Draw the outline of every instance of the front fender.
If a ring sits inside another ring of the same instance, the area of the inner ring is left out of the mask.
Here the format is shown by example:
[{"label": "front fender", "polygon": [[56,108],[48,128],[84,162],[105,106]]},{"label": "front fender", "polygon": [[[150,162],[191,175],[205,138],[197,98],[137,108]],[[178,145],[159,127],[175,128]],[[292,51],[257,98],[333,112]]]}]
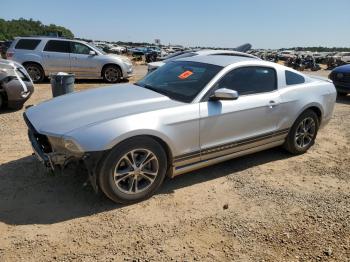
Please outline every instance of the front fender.
[{"label": "front fender", "polygon": [[134,136],[145,135],[153,136],[159,138],[167,144],[173,153],[175,149],[174,143],[165,133],[160,131],[161,129],[157,121],[143,121],[139,118],[136,122],[133,118],[122,118],[89,126],[82,129],[75,130],[65,135],[65,137],[72,139],[78,143],[84,152],[97,151],[104,151],[112,148],[119,143]]}]

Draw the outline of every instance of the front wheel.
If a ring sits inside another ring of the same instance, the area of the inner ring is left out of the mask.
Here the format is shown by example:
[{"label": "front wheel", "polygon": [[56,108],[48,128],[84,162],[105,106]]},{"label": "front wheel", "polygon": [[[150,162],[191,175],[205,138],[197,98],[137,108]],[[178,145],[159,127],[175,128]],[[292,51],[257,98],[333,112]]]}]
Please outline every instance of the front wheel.
[{"label": "front wheel", "polygon": [[136,137],[123,142],[115,147],[105,159],[99,175],[99,184],[101,189],[107,197],[116,202],[126,204],[137,202],[151,196],[161,185],[164,179],[167,169],[167,157],[161,145],[153,139],[148,137]]},{"label": "front wheel", "polygon": [[116,83],[120,81],[122,76],[122,73],[119,67],[115,65],[107,65],[103,70],[102,75],[105,82],[110,83]]},{"label": "front wheel", "polygon": [[306,152],[314,143],[318,130],[319,126],[319,122],[318,117],[315,112],[311,110],[307,110],[299,116],[295,122],[290,130],[286,140],[284,146],[286,150],[293,154],[301,154]]}]

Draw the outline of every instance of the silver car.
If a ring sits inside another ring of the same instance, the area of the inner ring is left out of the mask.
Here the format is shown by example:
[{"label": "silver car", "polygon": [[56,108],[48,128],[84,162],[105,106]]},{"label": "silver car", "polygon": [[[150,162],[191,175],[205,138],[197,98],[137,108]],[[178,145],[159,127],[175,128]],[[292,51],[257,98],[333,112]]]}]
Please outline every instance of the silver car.
[{"label": "silver car", "polygon": [[7,107],[13,109],[18,109],[22,108],[23,104],[30,98],[34,91],[34,87],[30,77],[23,66],[15,62],[6,60],[0,58],[0,109]]},{"label": "silver car", "polygon": [[166,176],[171,177],[240,156],[282,145],[293,154],[305,153],[313,144],[319,128],[328,123],[331,118],[336,98],[336,92],[332,81],[308,77],[282,65],[251,58],[230,56],[196,56],[181,59],[168,63],[134,84],[123,84],[75,93],[58,97],[28,109],[24,116],[29,129],[29,137],[35,152],[39,159],[49,167],[64,166],[73,161],[83,162],[88,170],[91,183],[95,189],[100,189],[114,202],[131,203],[149,197],[159,188]]},{"label": "silver car", "polygon": [[85,42],[81,41],[57,38],[37,37],[19,37],[14,40],[6,53],[7,59],[16,61],[24,66],[34,82],[39,82],[43,81],[45,77],[53,73],[61,72],[74,73],[76,78],[87,79],[103,79],[107,82],[112,83],[116,83],[122,79],[132,76],[133,68],[131,61],[127,57],[111,54],[107,54],[101,50],[94,46]]}]

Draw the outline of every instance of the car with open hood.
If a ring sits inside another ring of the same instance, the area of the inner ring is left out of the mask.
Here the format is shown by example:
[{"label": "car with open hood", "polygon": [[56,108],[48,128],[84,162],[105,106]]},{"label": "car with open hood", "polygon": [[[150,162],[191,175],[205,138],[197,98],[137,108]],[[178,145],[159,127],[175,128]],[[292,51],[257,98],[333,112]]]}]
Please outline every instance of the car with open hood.
[{"label": "car with open hood", "polygon": [[31,107],[23,114],[29,130],[29,137],[35,153],[42,162],[50,168],[63,167],[74,161],[85,165],[91,184],[115,202],[130,203],[144,199],[154,194],[161,185],[166,176],[172,177],[240,156],[278,146],[282,146],[295,155],[305,153],[314,143],[319,128],[327,124],[331,118],[336,98],[336,92],[331,80],[309,77],[285,66],[248,57],[215,55],[182,58],[168,63],[146,76],[135,84],[122,84],[64,95]]}]

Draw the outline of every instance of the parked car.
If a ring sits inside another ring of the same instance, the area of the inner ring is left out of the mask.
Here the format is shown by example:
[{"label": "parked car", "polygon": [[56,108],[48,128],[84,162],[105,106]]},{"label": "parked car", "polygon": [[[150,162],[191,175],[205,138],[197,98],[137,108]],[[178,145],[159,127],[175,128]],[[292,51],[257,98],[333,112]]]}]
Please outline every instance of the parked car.
[{"label": "parked car", "polygon": [[344,66],[335,67],[337,68],[333,69],[329,76],[329,77],[333,82],[335,86],[338,93],[338,95],[342,96],[346,95],[350,93],[350,65],[342,65]]},{"label": "parked car", "polygon": [[285,50],[286,51],[282,51],[278,53],[279,60],[285,61],[291,58],[294,58],[296,56],[295,51]]},{"label": "parked car", "polygon": [[115,53],[119,54],[124,53],[126,52],[126,48],[122,46],[113,46],[109,48],[109,52],[114,53]]},{"label": "parked car", "polygon": [[89,177],[94,189],[98,188],[115,202],[130,203],[149,197],[160,187],[166,175],[171,177],[243,155],[282,145],[293,154],[304,154],[314,143],[319,128],[328,123],[331,118],[336,98],[336,91],[331,81],[306,76],[285,66],[248,57],[213,55],[188,57],[167,63],[135,84],[124,84],[84,91],[62,96],[29,108],[25,113],[24,117],[29,129],[29,137],[35,152],[39,159],[48,167],[63,166],[72,161],[83,162],[89,171]]},{"label": "parked car", "polygon": [[209,50],[203,50],[181,51],[171,55],[168,58],[161,61],[154,62],[150,63],[148,63],[148,73],[149,73],[164,65],[169,62],[173,61],[177,59],[195,56],[200,55],[229,55],[234,56],[247,57],[259,59],[259,58],[253,55],[241,52],[228,50],[213,50],[207,49]]},{"label": "parked car", "polygon": [[0,59],[0,108],[8,107],[9,108],[17,109],[22,107],[24,103],[28,100],[34,91],[33,84],[28,74],[23,66],[15,62],[2,59]]},{"label": "parked car", "polygon": [[42,82],[44,78],[52,73],[56,73],[61,71],[69,73],[74,73],[76,78],[89,79],[98,79],[103,78],[106,82],[113,83],[120,81],[120,79],[130,77],[133,72],[133,67],[131,61],[126,57],[112,54],[108,54],[88,43],[81,41],[57,38],[39,37],[18,37],[13,42],[7,52],[7,59],[16,61],[24,66],[34,82]]},{"label": "parked car", "polygon": [[344,63],[350,63],[350,52],[338,52],[340,53],[336,53],[333,57],[334,59],[342,61]]}]

